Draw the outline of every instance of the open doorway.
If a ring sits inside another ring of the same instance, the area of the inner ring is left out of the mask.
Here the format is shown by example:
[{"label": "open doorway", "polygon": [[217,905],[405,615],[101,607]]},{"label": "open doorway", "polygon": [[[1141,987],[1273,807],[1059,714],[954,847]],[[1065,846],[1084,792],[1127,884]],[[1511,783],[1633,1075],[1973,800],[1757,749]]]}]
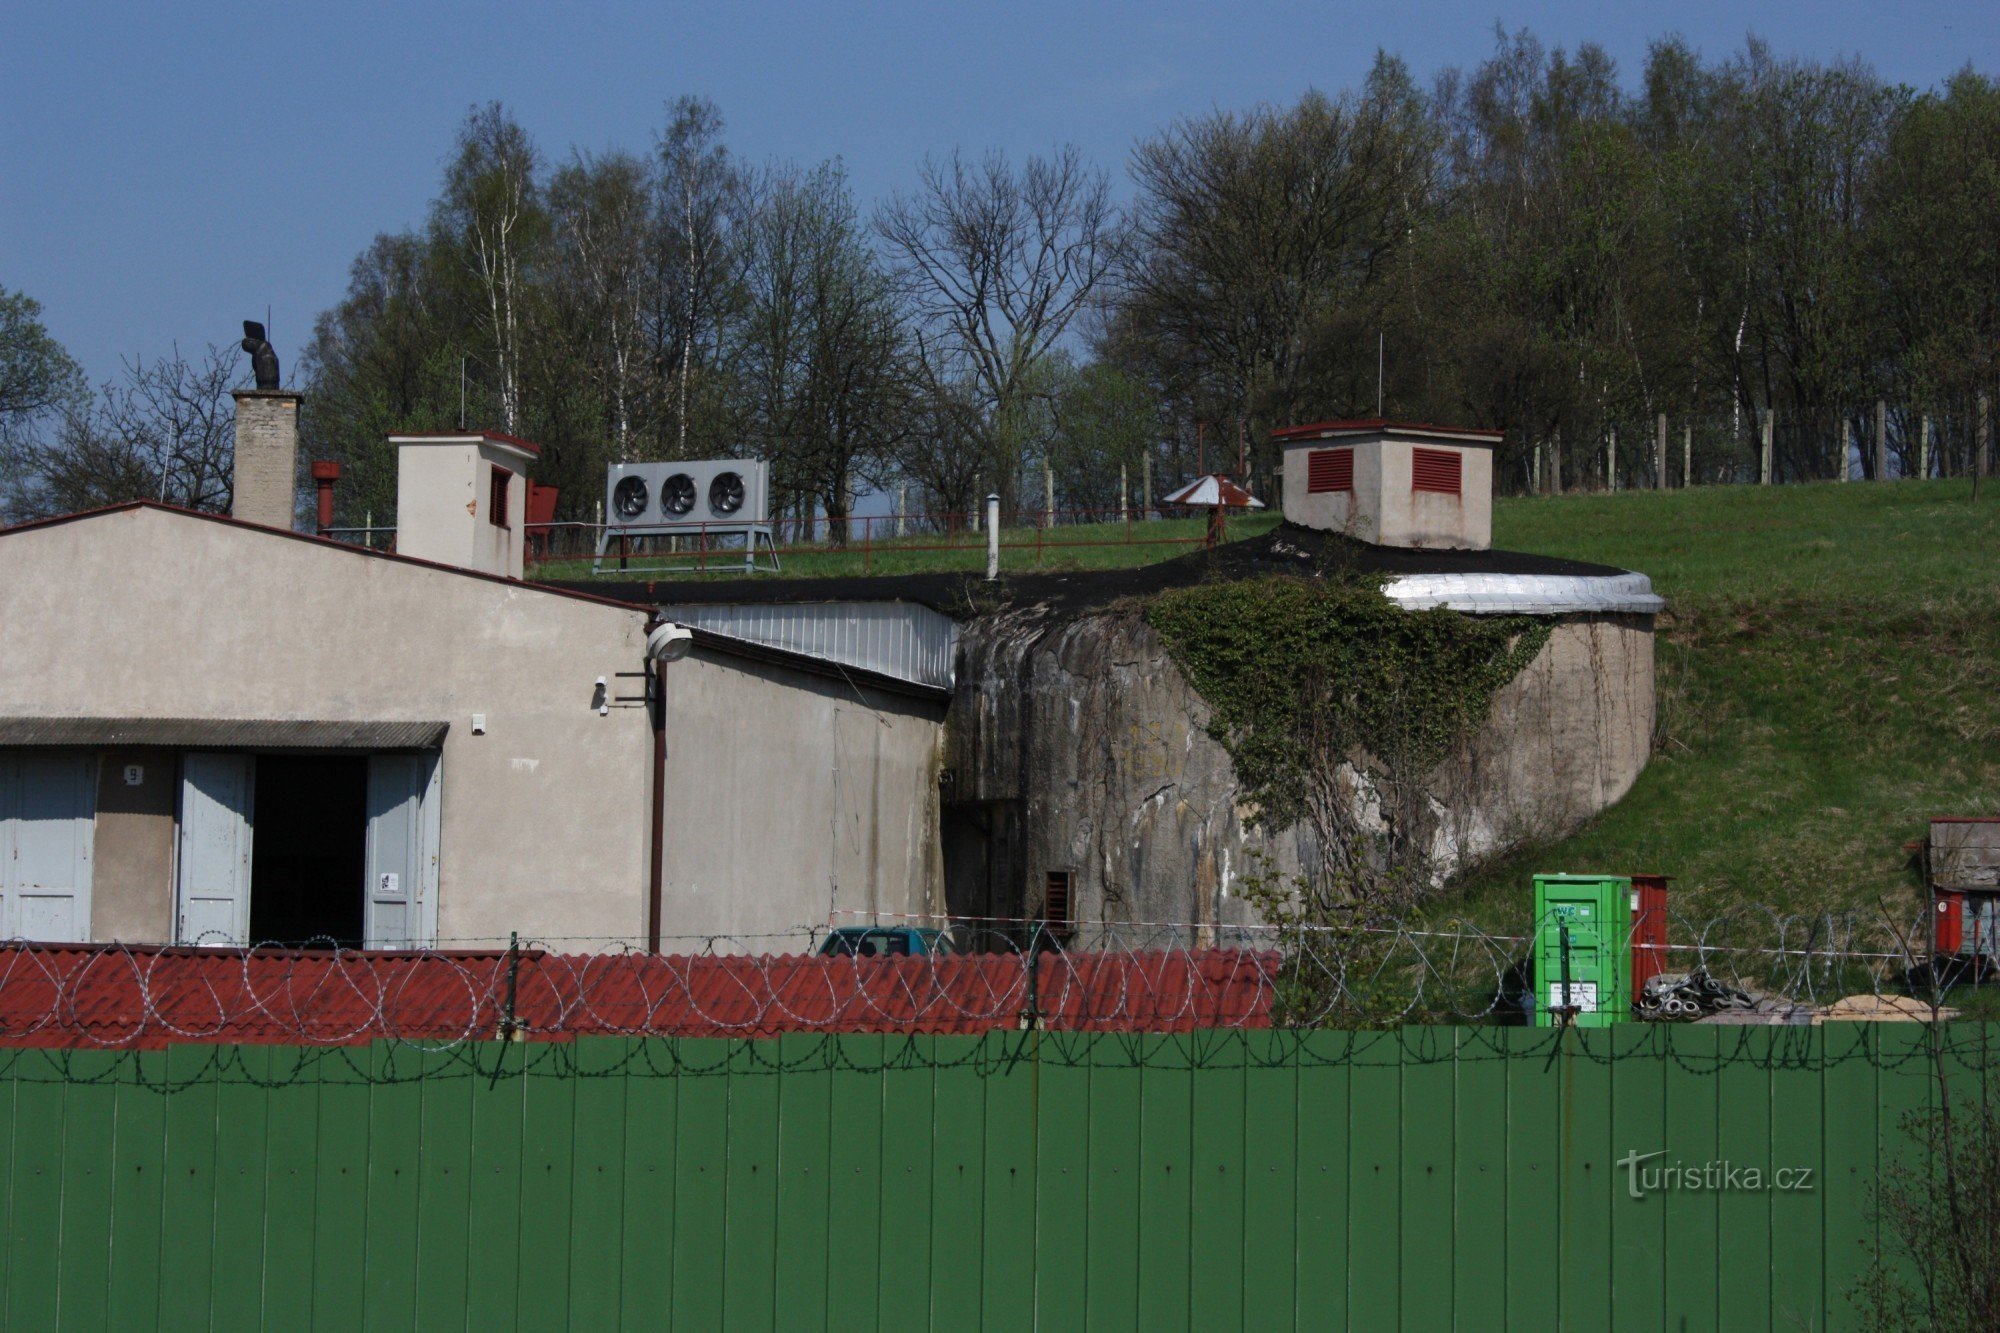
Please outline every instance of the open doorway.
[{"label": "open doorway", "polygon": [[366,842],[368,815],[368,760],[365,755],[258,755],[255,765],[255,854],[251,863],[250,940],[292,943],[331,939],[344,947],[361,948],[365,940]]}]

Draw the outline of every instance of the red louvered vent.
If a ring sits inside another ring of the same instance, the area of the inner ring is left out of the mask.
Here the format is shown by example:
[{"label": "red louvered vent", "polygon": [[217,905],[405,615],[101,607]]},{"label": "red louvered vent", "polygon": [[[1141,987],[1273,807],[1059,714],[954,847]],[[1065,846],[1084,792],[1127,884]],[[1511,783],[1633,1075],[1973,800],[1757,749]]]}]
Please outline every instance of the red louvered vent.
[{"label": "red louvered vent", "polygon": [[1043,921],[1049,934],[1059,939],[1068,938],[1073,925],[1073,897],[1075,872],[1071,870],[1053,870],[1046,873]]},{"label": "red louvered vent", "polygon": [[1307,487],[1308,493],[1349,492],[1353,491],[1353,448],[1330,449],[1309,452]]},{"label": "red louvered vent", "polygon": [[1462,488],[1462,455],[1457,451],[1415,448],[1412,457],[1412,491],[1460,495]]}]

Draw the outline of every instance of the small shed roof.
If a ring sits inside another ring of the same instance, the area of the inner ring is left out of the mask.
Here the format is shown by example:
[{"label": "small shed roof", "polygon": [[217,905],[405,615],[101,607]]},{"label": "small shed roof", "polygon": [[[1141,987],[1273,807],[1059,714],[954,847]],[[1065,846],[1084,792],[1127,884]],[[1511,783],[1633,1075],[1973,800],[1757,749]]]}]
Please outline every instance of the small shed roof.
[{"label": "small shed roof", "polygon": [[1222,474],[1211,474],[1199,478],[1178,490],[1162,498],[1161,503],[1165,505],[1196,507],[1264,508],[1263,503]]}]

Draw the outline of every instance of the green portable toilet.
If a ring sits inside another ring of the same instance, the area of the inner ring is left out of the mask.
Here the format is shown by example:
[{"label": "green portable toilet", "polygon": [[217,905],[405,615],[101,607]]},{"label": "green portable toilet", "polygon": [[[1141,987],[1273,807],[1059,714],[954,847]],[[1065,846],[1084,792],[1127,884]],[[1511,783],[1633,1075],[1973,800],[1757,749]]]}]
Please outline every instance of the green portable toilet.
[{"label": "green portable toilet", "polygon": [[1629,971],[1631,919],[1631,882],[1626,876],[1550,874],[1534,876],[1533,1016],[1536,1026],[1557,1026],[1561,1019],[1558,1010],[1566,1004],[1576,1010],[1572,1022],[1579,1027],[1607,1026],[1630,1018]]}]

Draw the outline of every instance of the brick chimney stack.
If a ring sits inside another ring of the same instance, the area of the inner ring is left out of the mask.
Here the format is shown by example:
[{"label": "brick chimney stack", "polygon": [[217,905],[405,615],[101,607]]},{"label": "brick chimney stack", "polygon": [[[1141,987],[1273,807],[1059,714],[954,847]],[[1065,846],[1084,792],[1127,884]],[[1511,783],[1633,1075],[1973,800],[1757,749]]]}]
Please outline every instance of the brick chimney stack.
[{"label": "brick chimney stack", "polygon": [[246,389],[234,391],[236,418],[232,515],[238,519],[288,530],[294,527],[296,504],[296,475],[298,416],[303,394],[283,389]]}]

